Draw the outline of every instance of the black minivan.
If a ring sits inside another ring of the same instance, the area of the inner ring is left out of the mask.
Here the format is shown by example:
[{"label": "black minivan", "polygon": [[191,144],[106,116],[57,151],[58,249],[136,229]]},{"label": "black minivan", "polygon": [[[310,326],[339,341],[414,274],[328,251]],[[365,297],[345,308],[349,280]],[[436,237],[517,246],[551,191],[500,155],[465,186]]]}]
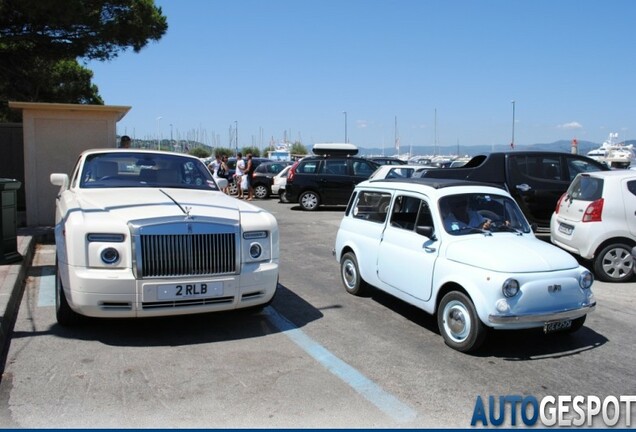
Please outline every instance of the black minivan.
[{"label": "black minivan", "polygon": [[302,210],[315,211],[320,205],[346,205],[356,185],[365,180],[374,172],[379,165],[365,158],[345,155],[319,155],[317,156],[308,156],[295,163],[289,171],[285,191],[285,198],[291,203],[299,203]]}]

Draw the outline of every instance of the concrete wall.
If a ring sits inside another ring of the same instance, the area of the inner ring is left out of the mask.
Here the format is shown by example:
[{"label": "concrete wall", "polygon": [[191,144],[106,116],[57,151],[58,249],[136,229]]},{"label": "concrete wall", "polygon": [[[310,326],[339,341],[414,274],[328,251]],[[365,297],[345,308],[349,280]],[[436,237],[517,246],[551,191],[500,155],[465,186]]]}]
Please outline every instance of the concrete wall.
[{"label": "concrete wall", "polygon": [[10,108],[21,109],[23,114],[24,160],[25,181],[23,185],[26,199],[26,226],[50,226],[55,224],[55,201],[59,188],[50,184],[50,173],[71,173],[79,155],[85,149],[113,147],[117,147],[116,130],[116,123],[129,111],[131,107],[98,105],[52,104],[42,103],[9,102]]}]

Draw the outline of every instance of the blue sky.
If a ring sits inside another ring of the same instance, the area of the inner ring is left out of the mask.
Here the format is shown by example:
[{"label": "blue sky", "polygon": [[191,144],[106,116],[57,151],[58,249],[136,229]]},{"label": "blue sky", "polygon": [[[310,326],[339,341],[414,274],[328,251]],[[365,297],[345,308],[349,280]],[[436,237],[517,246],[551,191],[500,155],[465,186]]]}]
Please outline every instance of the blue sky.
[{"label": "blue sky", "polygon": [[622,0],[254,0],[158,0],[170,27],[164,37],[136,54],[129,50],[110,62],[88,62],[105,103],[133,107],[118,124],[118,133],[142,139],[170,138],[196,139],[212,146],[230,147],[230,129],[238,128],[239,146],[266,146],[272,141],[299,140],[308,147],[317,142],[344,142],[346,132],[348,141],[361,147],[393,148],[396,135],[402,148],[423,145],[458,146],[510,144],[513,133],[517,146],[575,139],[602,142],[610,132],[618,132],[619,140],[636,138],[636,1]]}]

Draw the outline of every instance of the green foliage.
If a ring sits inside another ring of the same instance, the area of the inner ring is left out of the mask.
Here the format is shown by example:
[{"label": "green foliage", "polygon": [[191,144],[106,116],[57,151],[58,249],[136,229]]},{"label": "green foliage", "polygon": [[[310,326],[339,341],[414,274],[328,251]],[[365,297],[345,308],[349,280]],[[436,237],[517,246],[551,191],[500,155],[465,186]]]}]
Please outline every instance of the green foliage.
[{"label": "green foliage", "polygon": [[213,153],[215,156],[218,152],[221,156],[227,156],[228,158],[234,155],[234,149],[231,148],[217,147],[213,149]]},{"label": "green foliage", "polygon": [[111,60],[129,47],[137,53],[152,40],[159,40],[167,30],[167,21],[160,8],[154,5],[154,0],[0,0],[0,121],[16,121],[17,114],[8,109],[8,101],[103,104],[97,87],[91,83],[92,72],[81,65],[77,59]]},{"label": "green foliage", "polygon": [[291,154],[296,155],[307,155],[308,153],[307,149],[306,148],[302,143],[298,142],[294,142],[291,147]]},{"label": "green foliage", "polygon": [[199,147],[191,149],[188,153],[188,154],[201,158],[206,158],[210,156],[210,152],[200,147]]},{"label": "green foliage", "polygon": [[246,154],[251,153],[253,157],[260,157],[260,150],[256,147],[243,147],[241,150],[243,156],[248,155]]}]

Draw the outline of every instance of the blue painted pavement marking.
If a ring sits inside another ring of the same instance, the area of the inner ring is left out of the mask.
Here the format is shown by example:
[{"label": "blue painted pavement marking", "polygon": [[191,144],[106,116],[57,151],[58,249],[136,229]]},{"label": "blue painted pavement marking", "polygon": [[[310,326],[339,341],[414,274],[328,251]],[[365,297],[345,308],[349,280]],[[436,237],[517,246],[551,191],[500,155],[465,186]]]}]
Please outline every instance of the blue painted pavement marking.
[{"label": "blue painted pavement marking", "polygon": [[386,392],[378,385],[366,377],[354,368],[331,353],[325,348],[313,340],[269,305],[264,311],[272,323],[295,343],[331,372],[350,386],[357,392],[394,420],[402,423],[414,420],[417,416],[417,412],[390,394]]},{"label": "blue painted pavement marking", "polygon": [[55,278],[56,277],[54,269],[43,269],[42,274],[39,280],[38,308],[39,307],[55,306]]}]

